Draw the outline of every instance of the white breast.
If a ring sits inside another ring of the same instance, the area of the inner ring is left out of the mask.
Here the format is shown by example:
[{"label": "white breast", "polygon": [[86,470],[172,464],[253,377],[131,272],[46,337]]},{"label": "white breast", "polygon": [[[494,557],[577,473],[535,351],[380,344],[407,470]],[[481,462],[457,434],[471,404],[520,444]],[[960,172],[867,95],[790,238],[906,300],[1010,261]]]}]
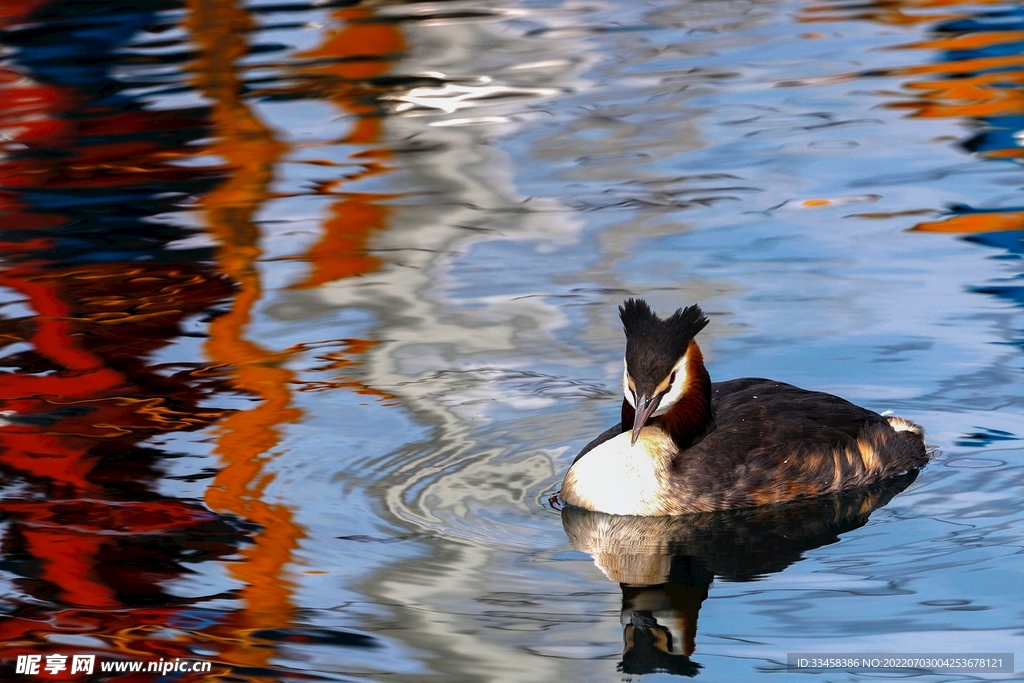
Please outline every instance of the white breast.
[{"label": "white breast", "polygon": [[602,444],[586,454],[569,469],[563,481],[562,498],[567,504],[609,514],[650,516],[663,514],[668,489],[667,476],[675,446],[670,437],[656,427],[645,427],[635,445],[630,444],[631,432],[625,432]]}]

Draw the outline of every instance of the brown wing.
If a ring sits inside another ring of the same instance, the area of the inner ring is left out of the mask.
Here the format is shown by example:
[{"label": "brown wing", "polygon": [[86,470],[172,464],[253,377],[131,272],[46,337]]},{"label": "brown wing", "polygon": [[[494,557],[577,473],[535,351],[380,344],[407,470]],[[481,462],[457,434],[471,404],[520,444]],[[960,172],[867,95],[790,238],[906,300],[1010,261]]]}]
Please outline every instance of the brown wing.
[{"label": "brown wing", "polygon": [[674,461],[674,490],[681,504],[719,509],[776,503],[870,484],[926,463],[927,455],[920,433],[894,431],[882,416],[833,395],[805,390],[784,383],[758,378],[745,378],[712,385],[715,425],[700,442],[681,452]]}]

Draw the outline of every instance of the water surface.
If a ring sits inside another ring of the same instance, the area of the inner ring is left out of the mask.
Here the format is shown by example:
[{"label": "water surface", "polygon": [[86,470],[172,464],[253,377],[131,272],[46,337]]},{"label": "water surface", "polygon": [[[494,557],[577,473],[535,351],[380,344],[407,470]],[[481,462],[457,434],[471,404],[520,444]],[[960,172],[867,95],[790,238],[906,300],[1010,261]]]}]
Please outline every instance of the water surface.
[{"label": "water surface", "polygon": [[[0,4],[1,409],[13,411],[0,429],[2,667],[11,672],[18,654],[89,653],[111,660],[208,659],[220,681],[597,681],[694,675],[705,680],[857,680],[858,673],[811,674],[786,671],[787,652],[1014,652],[1022,631],[1020,549],[1024,540],[1024,435],[1021,153],[1024,16],[1016,4],[703,0],[684,2],[75,3],[35,1]],[[676,544],[619,567],[547,503],[579,447],[617,418],[622,346],[615,305],[636,294],[664,312],[699,301],[713,320],[700,337],[713,379],[761,375],[840,395],[878,411],[890,410],[924,425],[937,458],[911,482],[775,514],[729,517],[664,534]],[[622,654],[631,610],[678,619],[677,640],[690,656],[653,661]],[[921,673],[919,681],[976,680],[976,675]],[[672,581],[661,593],[616,584],[639,584]]]}]

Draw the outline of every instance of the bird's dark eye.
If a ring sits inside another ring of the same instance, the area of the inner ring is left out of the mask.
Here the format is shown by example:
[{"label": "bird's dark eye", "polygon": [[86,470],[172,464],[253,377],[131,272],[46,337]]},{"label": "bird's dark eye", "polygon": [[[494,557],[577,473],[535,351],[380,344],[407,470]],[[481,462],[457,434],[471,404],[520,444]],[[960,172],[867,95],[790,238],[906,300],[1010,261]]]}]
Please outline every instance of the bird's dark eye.
[{"label": "bird's dark eye", "polygon": [[670,386],[675,383],[676,377],[676,371],[673,371],[670,376],[669,379],[669,384]]}]

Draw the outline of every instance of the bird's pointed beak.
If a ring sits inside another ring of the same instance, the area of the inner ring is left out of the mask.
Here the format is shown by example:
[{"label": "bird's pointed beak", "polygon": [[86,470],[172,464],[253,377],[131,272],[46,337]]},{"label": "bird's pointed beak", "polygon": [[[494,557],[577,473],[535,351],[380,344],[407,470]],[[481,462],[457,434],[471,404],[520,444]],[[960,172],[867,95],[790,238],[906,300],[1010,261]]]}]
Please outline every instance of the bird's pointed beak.
[{"label": "bird's pointed beak", "polygon": [[660,403],[661,397],[658,396],[653,399],[648,398],[645,394],[637,400],[637,404],[635,410],[635,418],[631,438],[631,446],[635,444],[643,427],[651,416],[655,411]]}]

